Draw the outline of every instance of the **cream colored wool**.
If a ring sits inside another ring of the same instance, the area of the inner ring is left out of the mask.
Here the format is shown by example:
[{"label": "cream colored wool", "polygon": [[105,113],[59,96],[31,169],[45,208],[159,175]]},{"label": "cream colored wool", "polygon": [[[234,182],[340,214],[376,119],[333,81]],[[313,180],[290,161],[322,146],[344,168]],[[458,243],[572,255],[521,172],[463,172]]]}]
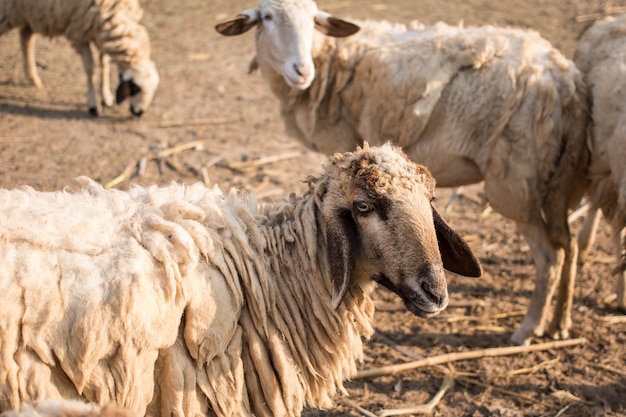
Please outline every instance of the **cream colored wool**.
[{"label": "cream colored wool", "polygon": [[135,415],[130,411],[111,403],[102,407],[92,403],[87,403],[75,400],[45,400],[32,403],[24,403],[19,411],[8,411],[0,414],[0,417],[134,417]]},{"label": "cream colored wool", "polygon": [[591,182],[590,193],[591,207],[587,219],[587,227],[593,227],[593,231],[585,229],[585,233],[581,232],[581,256],[586,255],[593,240],[597,223],[596,214],[600,209],[613,228],[615,253],[617,258],[616,277],[617,306],[626,312],[626,113],[626,15],[615,17],[608,17],[594,24],[581,35],[574,57],[577,66],[585,75],[592,103],[591,144],[591,160],[589,175]]},{"label": "cream colored wool", "polygon": [[[0,191],[0,290],[5,301],[0,304],[0,410],[18,410],[22,402],[61,398],[86,400],[100,404],[115,403],[140,415],[163,416],[298,416],[305,405],[327,407],[362,358],[362,338],[372,335],[373,304],[367,293],[372,287],[372,274],[383,274],[399,289],[407,305],[426,306],[423,316],[435,314],[447,305],[447,291],[442,266],[467,275],[480,274],[480,268],[467,246],[455,248],[461,237],[441,229],[442,221],[430,208],[434,184],[430,174],[387,145],[332,157],[322,175],[310,178],[310,192],[258,210],[255,198],[200,185],[135,188],[127,192],[106,189],[84,177],[78,179],[80,189],[46,193],[27,188]],[[345,296],[338,297],[332,257],[336,258],[336,217],[352,211],[351,198],[372,198],[384,207],[384,222],[374,212],[358,218],[358,228],[373,229],[367,236],[363,230],[346,235],[346,243],[355,248],[354,270],[346,264],[351,279]],[[445,250],[447,238],[452,237],[452,251]]]}]

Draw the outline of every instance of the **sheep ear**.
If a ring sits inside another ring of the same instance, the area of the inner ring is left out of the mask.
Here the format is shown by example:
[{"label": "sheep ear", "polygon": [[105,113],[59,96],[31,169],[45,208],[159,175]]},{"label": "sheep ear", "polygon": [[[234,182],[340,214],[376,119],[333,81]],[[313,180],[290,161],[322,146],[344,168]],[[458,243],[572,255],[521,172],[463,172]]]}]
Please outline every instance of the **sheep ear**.
[{"label": "sheep ear", "polygon": [[229,21],[217,24],[215,28],[219,33],[225,36],[233,36],[240,35],[248,31],[258,23],[259,19],[259,14],[258,9],[248,9],[239,14],[236,18]]},{"label": "sheep ear", "polygon": [[116,104],[118,104],[122,102],[128,97],[131,95],[131,80],[123,80],[120,76],[120,82],[117,88],[116,93]]},{"label": "sheep ear", "polygon": [[352,219],[351,213],[347,210],[343,209],[339,209],[333,214],[332,218],[327,219],[327,243],[330,260],[330,269],[332,282],[334,291],[332,301],[333,308],[337,309],[342,301],[348,289],[352,276],[355,265],[355,255],[356,227]]},{"label": "sheep ear", "polygon": [[316,29],[328,36],[337,37],[344,37],[352,35],[360,30],[359,26],[350,22],[334,17],[327,13],[322,11],[318,11],[314,18]]},{"label": "sheep ear", "polygon": [[483,274],[480,264],[463,238],[454,231],[450,227],[434,208],[432,208],[435,229],[444,268],[457,274],[469,277],[479,277]]}]

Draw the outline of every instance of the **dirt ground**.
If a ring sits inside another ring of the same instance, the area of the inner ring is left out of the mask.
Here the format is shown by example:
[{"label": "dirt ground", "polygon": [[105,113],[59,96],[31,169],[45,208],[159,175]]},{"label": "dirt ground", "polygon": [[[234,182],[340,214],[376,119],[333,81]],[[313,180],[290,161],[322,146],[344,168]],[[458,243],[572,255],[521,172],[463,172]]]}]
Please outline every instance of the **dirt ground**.
[{"label": "dirt ground", "polygon": [[[16,30],[0,38],[0,187],[13,187],[26,184],[49,191],[71,185],[74,177],[84,174],[106,184],[125,171],[134,174],[141,159],[142,173],[120,181],[117,188],[127,189],[130,183],[207,182],[256,190],[263,199],[274,199],[305,188],[302,178],[318,170],[325,156],[309,151],[284,134],[276,103],[259,74],[247,75],[248,63],[253,54],[253,34],[232,38],[219,37],[212,26],[253,5],[255,0],[144,0],[144,22],[151,34],[153,55],[161,75],[161,84],[151,108],[142,118],[131,117],[126,105],[107,110],[97,119],[87,116],[85,79],[79,57],[63,39],[39,39],[37,50],[39,69],[45,88],[39,91],[30,85],[23,74]],[[336,409],[323,411],[308,410],[306,416],[360,416],[359,406],[378,416],[383,410],[410,407],[429,402],[443,383],[445,371],[454,375],[454,383],[431,413],[440,416],[626,416],[626,323],[615,307],[611,247],[607,226],[603,223],[589,262],[579,271],[573,313],[574,337],[587,337],[586,343],[572,347],[498,357],[459,361],[440,367],[428,367],[391,375],[347,382],[348,397],[338,398]],[[484,276],[478,280],[449,275],[450,306],[440,317],[426,321],[415,317],[401,307],[396,296],[379,288],[374,296],[382,308],[375,314],[376,337],[367,343],[364,369],[414,360],[414,356],[429,356],[509,345],[510,333],[519,326],[534,285],[534,269],[529,249],[511,222],[487,210],[480,197],[480,185],[463,188],[463,195],[447,210],[451,190],[439,189],[437,204],[451,225],[464,236],[483,264]],[[427,24],[442,20],[449,23],[514,25],[536,29],[571,58],[578,33],[588,24],[583,15],[602,12],[606,2],[599,0],[345,0],[319,0],[318,5],[340,17],[379,18],[405,22],[416,18]],[[176,151],[167,157],[158,151],[172,148]],[[580,228],[580,218],[572,226]]]}]

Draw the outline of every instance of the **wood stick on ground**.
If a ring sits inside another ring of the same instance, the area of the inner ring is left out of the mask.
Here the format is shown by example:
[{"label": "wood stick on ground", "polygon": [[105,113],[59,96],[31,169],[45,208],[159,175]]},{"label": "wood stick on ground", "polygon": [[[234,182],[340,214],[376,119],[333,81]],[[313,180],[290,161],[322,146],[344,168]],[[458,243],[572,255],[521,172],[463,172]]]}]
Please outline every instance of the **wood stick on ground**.
[{"label": "wood stick on ground", "polygon": [[432,411],[441,400],[446,392],[448,390],[454,386],[454,378],[452,374],[448,373],[444,378],[441,386],[436,394],[425,404],[413,407],[398,409],[386,409],[378,413],[378,417],[384,417],[401,415],[412,414],[422,414],[431,413]]},{"label": "wood stick on ground", "polygon": [[297,158],[302,156],[302,152],[296,152],[289,152],[281,154],[265,157],[260,158],[248,161],[238,162],[232,162],[228,164],[231,168],[239,170],[244,170],[253,169],[258,167],[264,165],[289,159]]},{"label": "wood stick on ground", "polygon": [[555,404],[546,404],[545,401],[537,400],[514,391],[509,390],[496,386],[481,382],[472,378],[462,377],[457,376],[455,380],[464,382],[485,388],[489,389],[496,392],[517,398],[523,401],[546,406],[555,407]]},{"label": "wood stick on ground", "polygon": [[122,173],[105,184],[103,188],[108,189],[114,187],[119,184],[131,178],[137,168],[137,162],[132,162],[126,166]]},{"label": "wood stick on ground", "polygon": [[441,318],[446,322],[450,323],[462,321],[485,321],[520,316],[525,314],[527,312],[524,310],[515,311],[481,316],[456,316]]},{"label": "wood stick on ground", "polygon": [[156,160],[160,162],[166,158],[180,152],[191,149],[200,149],[205,145],[205,140],[195,140],[197,141],[188,142],[168,148],[149,152],[137,160],[128,164],[120,175],[117,176],[105,184],[103,188],[108,189],[114,187],[125,181],[130,179],[134,174],[143,175],[147,161]]},{"label": "wood stick on ground", "polygon": [[580,15],[576,16],[576,22],[580,23],[582,22],[586,22],[595,20],[599,20],[611,14],[620,14],[626,12],[626,7],[611,7],[604,11],[605,12]]},{"label": "wood stick on ground", "polygon": [[350,400],[344,398],[340,400],[344,405],[352,408],[356,410],[363,415],[367,417],[378,417],[377,415],[369,411]]},{"label": "wood stick on ground", "polygon": [[237,122],[241,119],[238,117],[232,117],[228,118],[206,118],[182,120],[171,120],[161,121],[157,127],[164,128],[186,126],[209,125],[213,125],[228,124]]},{"label": "wood stick on ground", "polygon": [[193,149],[202,149],[206,141],[204,140],[197,140],[195,141],[187,142],[178,145],[163,149],[158,150],[151,153],[148,157],[150,159],[161,159],[186,150]]},{"label": "wood stick on ground", "polygon": [[464,352],[456,352],[440,355],[406,363],[393,365],[385,366],[379,368],[369,369],[359,371],[352,379],[358,379],[374,377],[385,375],[390,375],[427,366],[439,365],[445,363],[463,360],[477,359],[487,357],[493,357],[540,351],[574,346],[586,343],[588,339],[582,338],[577,339],[549,342],[526,346],[515,346],[483,349]]}]

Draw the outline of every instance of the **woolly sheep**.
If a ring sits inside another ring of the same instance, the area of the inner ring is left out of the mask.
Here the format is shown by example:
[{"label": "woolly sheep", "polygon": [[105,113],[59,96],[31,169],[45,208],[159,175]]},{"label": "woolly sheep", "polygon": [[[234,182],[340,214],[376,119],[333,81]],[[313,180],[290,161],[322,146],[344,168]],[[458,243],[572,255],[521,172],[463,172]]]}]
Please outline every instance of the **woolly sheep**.
[{"label": "woolly sheep", "polygon": [[87,77],[87,101],[90,114],[96,116],[101,112],[94,85],[98,79],[90,43],[100,51],[101,79],[100,88],[104,104],[110,107],[113,103],[109,83],[109,59],[118,66],[120,81],[116,93],[116,102],[120,103],[128,98],[131,112],[135,115],[140,115],[149,107],[159,83],[159,76],[154,62],[150,59],[151,49],[149,36],[144,26],[138,23],[143,16],[143,12],[137,0],[97,0],[93,1],[73,0],[3,0],[0,4],[0,36],[16,27],[20,28],[20,38],[26,74],[37,87],[41,88],[42,84],[37,72],[34,48],[35,39],[34,35],[38,33],[50,37],[64,35],[80,55]]},{"label": "woolly sheep", "polygon": [[463,28],[440,23],[427,27],[414,22],[411,27],[382,21],[347,22],[320,11],[313,1],[260,0],[258,6],[244,11],[234,19],[217,25],[216,30],[225,35],[238,35],[256,26],[256,55],[250,67],[260,69],[280,103],[281,113],[288,132],[313,149],[327,153],[350,149],[367,137],[372,145],[389,140],[401,147],[416,162],[426,164],[440,186],[448,187],[484,181],[485,194],[495,210],[513,220],[530,245],[537,270],[535,287],[525,319],[512,336],[514,343],[525,344],[534,336],[543,335],[552,296],[558,283],[559,289],[558,302],[548,333],[554,337],[568,337],[573,281],[576,270],[576,242],[571,240],[567,217],[568,210],[581,200],[586,185],[579,174],[585,167],[586,91],[580,74],[573,64],[534,31],[490,26]]},{"label": "woolly sheep", "polygon": [[587,254],[602,212],[612,227],[617,258],[617,284],[616,288],[618,308],[626,312],[626,14],[616,18],[609,17],[595,23],[584,32],[579,41],[574,58],[576,65],[583,73],[590,92],[592,124],[591,135],[591,161],[589,171],[589,177],[591,182],[590,200],[591,204],[585,226],[580,236],[581,256]]},{"label": "woolly sheep", "polygon": [[32,403],[23,403],[19,411],[7,411],[0,414],[0,417],[135,417],[135,414],[127,410],[112,403],[102,407],[97,404],[74,400],[43,400]]},{"label": "woolly sheep", "polygon": [[309,191],[302,196],[257,208],[254,197],[202,186],[133,187],[130,191],[108,190],[82,176],[80,191],[38,192],[30,188],[0,191],[0,291],[8,302],[0,303],[0,410],[17,409],[22,402],[49,398],[83,399],[101,404],[113,402],[140,415],[164,416],[298,416],[304,406],[326,407],[362,358],[362,337],[371,336],[373,304],[368,294],[375,281],[398,294],[412,313],[425,318],[434,316],[447,306],[448,294],[443,268],[466,276],[480,276],[481,268],[470,249],[431,206],[435,183],[427,169],[407,160],[402,151],[387,144],[332,156],[321,175],[308,177]]}]

